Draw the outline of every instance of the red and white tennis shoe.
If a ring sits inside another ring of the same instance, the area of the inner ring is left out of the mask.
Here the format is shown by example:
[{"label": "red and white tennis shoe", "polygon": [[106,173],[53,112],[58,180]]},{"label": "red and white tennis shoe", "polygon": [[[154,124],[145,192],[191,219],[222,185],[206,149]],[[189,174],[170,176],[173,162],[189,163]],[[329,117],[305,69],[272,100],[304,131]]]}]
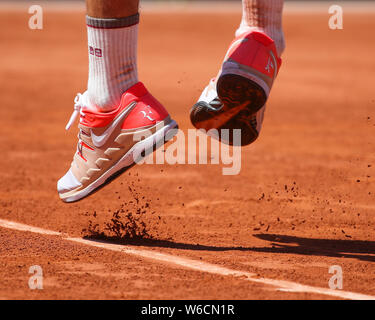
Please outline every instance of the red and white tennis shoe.
[{"label": "red and white tennis shoe", "polygon": [[133,164],[147,153],[151,152],[155,146],[160,146],[164,142],[172,137],[176,133],[177,123],[171,119],[167,111],[147,90],[143,84],[139,82],[127,90],[122,96],[119,106],[111,112],[100,112],[87,109],[87,93],[79,94],[75,100],[74,111],[66,129],[70,128],[76,117],[80,115],[79,129],[77,150],[74,156],[70,169],[57,183],[57,188],[60,198],[65,202],[72,202],[81,199],[115,177],[125,169]]},{"label": "red and white tennis shoe", "polygon": [[[247,145],[251,143],[258,137],[262,124],[266,101],[281,65],[281,60],[278,56],[274,42],[271,38],[261,32],[251,31],[242,34],[235,38],[228,50],[218,76],[210,81],[209,85],[205,88],[197,103],[191,109],[190,116],[192,123],[196,128],[208,130],[213,129],[219,130],[219,134],[222,129],[241,129],[241,138],[240,145]],[[236,144],[231,134],[229,140],[224,142],[230,144]]]}]

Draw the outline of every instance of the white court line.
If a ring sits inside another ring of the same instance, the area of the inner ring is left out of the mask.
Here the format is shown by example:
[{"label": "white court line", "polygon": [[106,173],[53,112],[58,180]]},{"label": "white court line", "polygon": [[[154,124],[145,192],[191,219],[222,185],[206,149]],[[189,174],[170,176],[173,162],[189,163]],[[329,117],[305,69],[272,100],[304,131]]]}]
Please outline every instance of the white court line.
[{"label": "white court line", "polygon": [[44,229],[26,225],[6,220],[0,219],[0,226],[5,228],[17,230],[22,231],[27,231],[35,233],[43,234],[48,235],[61,235],[61,233],[59,232],[51,231]]},{"label": "white court line", "polygon": [[197,271],[202,272],[225,276],[231,276],[238,277],[244,280],[272,286],[279,291],[299,293],[311,293],[336,297],[344,299],[359,300],[375,300],[375,296],[367,295],[346,291],[323,288],[310,286],[288,281],[277,280],[264,278],[256,278],[255,274],[243,271],[239,271],[204,262],[196,260],[148,250],[139,249],[129,246],[113,244],[79,238],[64,237],[62,233],[35,227],[2,219],[0,219],[0,227],[20,231],[31,232],[46,235],[55,235],[62,236],[64,240],[104,249],[125,253],[140,257],[170,264]]}]

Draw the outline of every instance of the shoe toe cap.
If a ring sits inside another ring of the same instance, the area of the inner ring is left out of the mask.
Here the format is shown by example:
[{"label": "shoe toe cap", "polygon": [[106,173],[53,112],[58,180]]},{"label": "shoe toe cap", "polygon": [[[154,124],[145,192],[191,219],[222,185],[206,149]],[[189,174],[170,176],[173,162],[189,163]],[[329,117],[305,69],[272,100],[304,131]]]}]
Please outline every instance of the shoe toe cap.
[{"label": "shoe toe cap", "polygon": [[57,190],[59,194],[64,193],[75,189],[80,186],[81,186],[81,184],[74,175],[70,169],[58,182],[57,185]]}]

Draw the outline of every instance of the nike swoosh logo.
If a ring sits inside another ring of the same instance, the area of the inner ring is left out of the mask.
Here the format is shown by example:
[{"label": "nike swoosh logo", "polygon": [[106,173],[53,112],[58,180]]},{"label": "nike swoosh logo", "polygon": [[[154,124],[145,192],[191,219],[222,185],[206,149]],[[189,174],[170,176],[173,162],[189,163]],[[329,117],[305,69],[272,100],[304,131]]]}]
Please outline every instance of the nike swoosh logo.
[{"label": "nike swoosh logo", "polygon": [[101,135],[95,135],[92,129],[91,130],[91,136],[94,146],[99,147],[103,146],[116,128],[128,114],[137,104],[137,102],[133,101],[128,107],[123,110],[121,114],[117,116],[117,117]]}]

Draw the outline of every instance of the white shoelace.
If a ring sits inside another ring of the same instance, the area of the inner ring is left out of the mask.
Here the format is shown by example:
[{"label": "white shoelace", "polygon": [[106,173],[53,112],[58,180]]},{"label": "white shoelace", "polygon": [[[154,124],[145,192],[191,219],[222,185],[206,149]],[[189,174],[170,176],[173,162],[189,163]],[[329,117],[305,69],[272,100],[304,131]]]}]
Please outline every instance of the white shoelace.
[{"label": "white shoelace", "polygon": [[88,105],[87,92],[86,90],[83,94],[79,93],[76,96],[74,100],[74,110],[65,128],[66,130],[70,130],[69,129],[74,122],[78,115],[79,113],[83,118],[85,115],[85,114],[82,110],[82,108],[86,107]]}]

